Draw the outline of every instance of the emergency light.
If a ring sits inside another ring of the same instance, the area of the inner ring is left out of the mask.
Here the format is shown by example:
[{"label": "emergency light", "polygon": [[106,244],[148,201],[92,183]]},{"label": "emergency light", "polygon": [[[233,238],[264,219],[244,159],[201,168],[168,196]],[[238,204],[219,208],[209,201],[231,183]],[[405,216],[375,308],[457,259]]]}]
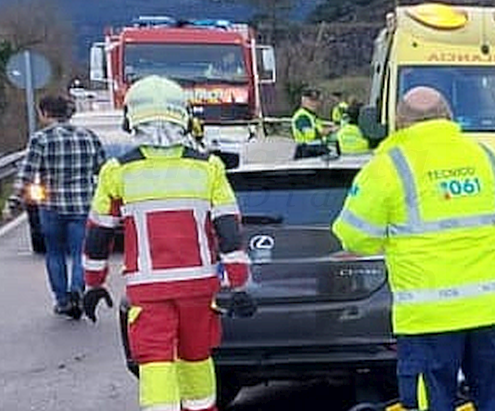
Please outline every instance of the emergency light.
[{"label": "emergency light", "polygon": [[219,28],[227,30],[232,29],[232,24],[229,20],[221,19],[182,19],[178,20],[168,16],[164,16],[145,15],[132,19],[132,24],[136,27],[164,26],[175,27],[190,26],[202,28]]},{"label": "emergency light", "polygon": [[444,4],[431,3],[429,4],[422,4],[412,7],[407,10],[407,14],[416,21],[424,25],[435,29],[450,30],[458,29],[464,27],[468,21],[467,13],[464,10]]},{"label": "emergency light", "polygon": [[137,18],[133,18],[131,22],[135,26],[139,27],[154,26],[176,26],[178,21],[173,18],[168,16],[161,16],[145,15],[143,16],[138,16]]}]

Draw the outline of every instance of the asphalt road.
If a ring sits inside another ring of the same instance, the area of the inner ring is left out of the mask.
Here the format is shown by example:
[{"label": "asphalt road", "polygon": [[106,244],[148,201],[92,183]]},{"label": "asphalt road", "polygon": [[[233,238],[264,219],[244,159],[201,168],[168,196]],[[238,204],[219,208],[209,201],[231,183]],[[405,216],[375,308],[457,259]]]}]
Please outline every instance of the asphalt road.
[{"label": "asphalt road", "polygon": [[[32,254],[29,246],[27,225],[25,221],[6,232],[4,227],[0,229],[0,411],[138,411],[136,379],[126,371],[120,344],[116,308],[99,307],[99,321],[95,324],[85,320],[75,321],[55,316],[52,312],[52,299],[47,284],[43,257]],[[341,393],[321,382],[289,383],[277,382],[264,386],[251,387],[243,390],[228,411],[286,411],[319,408],[329,411],[343,411]],[[118,274],[119,256],[113,257],[110,287],[116,302],[123,293],[123,282]]]}]

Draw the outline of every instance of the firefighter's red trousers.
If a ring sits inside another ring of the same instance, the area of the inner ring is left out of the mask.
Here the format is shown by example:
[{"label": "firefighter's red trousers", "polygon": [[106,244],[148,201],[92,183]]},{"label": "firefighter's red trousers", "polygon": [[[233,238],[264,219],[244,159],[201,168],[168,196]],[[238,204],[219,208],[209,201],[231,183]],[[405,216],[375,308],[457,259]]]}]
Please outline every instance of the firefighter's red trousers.
[{"label": "firefighter's red trousers", "polygon": [[202,297],[173,299],[132,305],[129,314],[129,338],[131,353],[140,368],[140,403],[142,410],[175,411],[183,410],[194,411],[215,411],[216,385],[211,350],[220,343],[220,320],[218,315],[211,307],[213,295]]}]

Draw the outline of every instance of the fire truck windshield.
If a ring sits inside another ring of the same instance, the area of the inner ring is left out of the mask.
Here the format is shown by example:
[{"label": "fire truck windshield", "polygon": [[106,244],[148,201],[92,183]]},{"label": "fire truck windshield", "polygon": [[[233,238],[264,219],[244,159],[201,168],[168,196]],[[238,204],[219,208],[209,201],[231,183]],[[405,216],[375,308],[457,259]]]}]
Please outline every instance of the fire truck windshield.
[{"label": "fire truck windshield", "polygon": [[399,70],[399,99],[410,89],[417,86],[429,86],[437,89],[447,98],[452,108],[455,120],[459,123],[465,132],[495,132],[495,68],[490,66],[403,66]]},{"label": "fire truck windshield", "polygon": [[126,45],[124,55],[125,64],[124,74],[126,79],[134,80],[150,74],[164,75],[179,81],[208,82],[246,83],[248,81],[242,47],[235,45],[207,44],[173,44],[141,43]]}]

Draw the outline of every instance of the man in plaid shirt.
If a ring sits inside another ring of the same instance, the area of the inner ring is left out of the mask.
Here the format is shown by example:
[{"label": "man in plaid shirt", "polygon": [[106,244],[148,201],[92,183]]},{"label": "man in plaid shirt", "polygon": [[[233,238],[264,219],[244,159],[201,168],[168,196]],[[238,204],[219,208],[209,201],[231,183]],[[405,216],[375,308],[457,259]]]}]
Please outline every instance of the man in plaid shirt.
[{"label": "man in plaid shirt", "polygon": [[[46,249],[46,266],[50,285],[55,297],[56,303],[54,309],[55,313],[79,319],[82,314],[80,298],[84,289],[84,278],[82,264],[82,251],[86,221],[94,191],[97,174],[105,159],[105,153],[99,138],[88,129],[71,125],[69,121],[74,110],[71,101],[61,96],[45,96],[39,103],[38,109],[41,123],[46,126],[32,135],[29,142],[26,155],[14,184],[14,198],[24,202],[30,201],[29,192],[33,184],[41,184],[43,196],[39,200],[39,217]],[[68,279],[67,252],[72,260],[70,282]]]}]

